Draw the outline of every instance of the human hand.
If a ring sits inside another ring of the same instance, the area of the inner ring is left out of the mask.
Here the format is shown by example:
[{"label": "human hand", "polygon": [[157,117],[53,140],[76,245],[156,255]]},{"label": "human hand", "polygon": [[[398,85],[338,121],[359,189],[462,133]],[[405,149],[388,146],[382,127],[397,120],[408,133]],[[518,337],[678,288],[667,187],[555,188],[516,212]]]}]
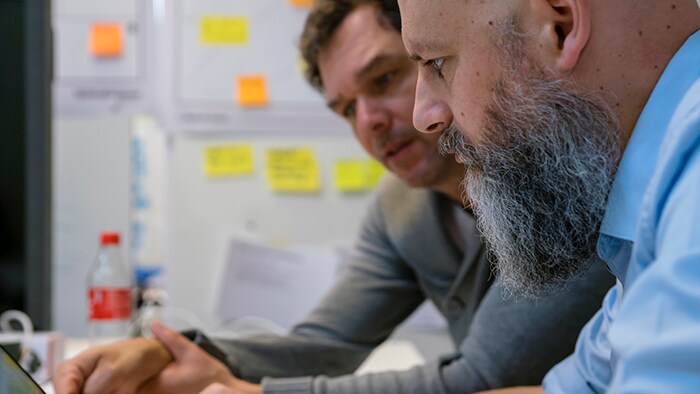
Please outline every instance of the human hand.
[{"label": "human hand", "polygon": [[235,390],[231,388],[220,383],[215,383],[208,386],[202,391],[198,394],[238,394]]},{"label": "human hand", "polygon": [[158,376],[141,386],[139,393],[197,393],[204,389],[219,390],[225,389],[229,391],[213,391],[215,392],[241,394],[256,394],[261,392],[260,386],[243,381],[234,377],[226,366],[193,343],[189,339],[155,321],[150,328],[156,339],[162,343],[172,355],[173,361]]},{"label": "human hand", "polygon": [[93,347],[62,363],[58,369],[54,379],[54,390],[56,394],[101,393],[109,392],[114,394],[133,393],[144,382],[159,373],[172,359],[170,353],[158,341],[144,338],[138,338],[107,345]]}]

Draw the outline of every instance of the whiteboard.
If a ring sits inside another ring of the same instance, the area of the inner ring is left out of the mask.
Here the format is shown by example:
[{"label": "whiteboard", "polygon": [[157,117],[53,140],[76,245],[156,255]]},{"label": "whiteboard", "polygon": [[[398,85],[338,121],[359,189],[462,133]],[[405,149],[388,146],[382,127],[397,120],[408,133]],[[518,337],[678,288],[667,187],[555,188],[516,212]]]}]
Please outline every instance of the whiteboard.
[{"label": "whiteboard", "polygon": [[[297,41],[308,11],[280,0],[176,0],[162,3],[164,19],[160,43],[164,51],[161,67],[161,117],[166,129],[175,132],[230,131],[281,133],[331,133],[346,132],[347,126],[327,109],[322,96],[308,85],[303,76]],[[247,20],[246,43],[212,44],[203,39],[202,30],[203,19],[213,17]],[[249,75],[265,76],[267,89],[267,104],[259,107],[242,107],[236,99],[238,77]]]},{"label": "whiteboard", "polygon": [[[106,0],[58,0],[53,3],[52,25],[54,33],[55,63],[53,91],[53,101],[56,114],[62,116],[128,115],[145,112],[151,108],[153,87],[151,77],[153,64],[150,53],[153,45],[150,1],[128,0],[117,2]],[[122,48],[117,56],[107,58],[96,56],[89,48],[91,29],[94,25],[104,23],[118,26],[123,29]]]}]

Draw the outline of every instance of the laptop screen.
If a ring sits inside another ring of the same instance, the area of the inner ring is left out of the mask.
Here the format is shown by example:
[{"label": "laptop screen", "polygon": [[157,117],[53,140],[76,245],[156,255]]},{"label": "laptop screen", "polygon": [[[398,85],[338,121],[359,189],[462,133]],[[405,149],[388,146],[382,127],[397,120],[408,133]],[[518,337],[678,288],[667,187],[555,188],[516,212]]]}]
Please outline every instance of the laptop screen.
[{"label": "laptop screen", "polygon": [[40,387],[15,361],[1,345],[0,347],[0,394],[28,394],[45,393]]}]

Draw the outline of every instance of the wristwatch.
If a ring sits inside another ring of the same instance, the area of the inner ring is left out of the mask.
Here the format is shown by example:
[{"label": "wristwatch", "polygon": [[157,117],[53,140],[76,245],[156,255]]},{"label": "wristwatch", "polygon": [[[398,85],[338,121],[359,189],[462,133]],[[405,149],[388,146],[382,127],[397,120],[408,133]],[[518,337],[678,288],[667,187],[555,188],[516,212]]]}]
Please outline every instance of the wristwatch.
[{"label": "wristwatch", "polygon": [[225,353],[199,329],[191,329],[180,332],[181,334],[196,344],[207,353],[227,366],[235,376],[239,376],[238,370],[230,363]]}]

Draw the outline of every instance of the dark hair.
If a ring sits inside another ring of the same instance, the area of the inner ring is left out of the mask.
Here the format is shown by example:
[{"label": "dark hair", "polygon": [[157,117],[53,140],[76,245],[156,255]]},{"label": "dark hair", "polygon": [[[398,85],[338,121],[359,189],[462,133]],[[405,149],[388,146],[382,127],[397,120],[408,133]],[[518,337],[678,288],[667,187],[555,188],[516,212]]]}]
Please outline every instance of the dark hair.
[{"label": "dark hair", "polygon": [[401,23],[397,0],[316,0],[313,7],[308,16],[300,40],[300,48],[303,60],[306,62],[305,77],[312,86],[319,91],[323,91],[323,82],[320,76],[318,61],[319,52],[327,45],[330,38],[349,14],[362,5],[369,5],[376,8],[378,22],[383,26],[401,32]]}]

